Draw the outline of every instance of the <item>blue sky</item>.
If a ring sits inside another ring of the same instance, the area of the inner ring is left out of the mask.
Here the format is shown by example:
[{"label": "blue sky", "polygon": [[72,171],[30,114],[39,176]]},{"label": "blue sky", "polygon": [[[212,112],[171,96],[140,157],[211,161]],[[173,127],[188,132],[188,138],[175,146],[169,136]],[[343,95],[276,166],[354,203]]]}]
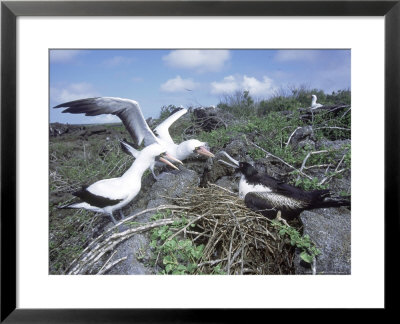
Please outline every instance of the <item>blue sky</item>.
[{"label": "blue sky", "polygon": [[321,89],[328,93],[343,89],[351,89],[351,59],[350,50],[50,50],[50,122],[75,123],[89,123],[120,122],[116,116],[105,116],[87,117],[83,115],[61,114],[62,109],[53,109],[54,105],[73,100],[99,96],[110,96],[134,99],[138,101],[145,117],[158,117],[161,106],[173,104],[177,106],[190,107],[217,105],[222,97],[238,91],[248,90],[255,99],[268,98],[281,89],[286,89],[290,86],[306,85],[311,88]]}]

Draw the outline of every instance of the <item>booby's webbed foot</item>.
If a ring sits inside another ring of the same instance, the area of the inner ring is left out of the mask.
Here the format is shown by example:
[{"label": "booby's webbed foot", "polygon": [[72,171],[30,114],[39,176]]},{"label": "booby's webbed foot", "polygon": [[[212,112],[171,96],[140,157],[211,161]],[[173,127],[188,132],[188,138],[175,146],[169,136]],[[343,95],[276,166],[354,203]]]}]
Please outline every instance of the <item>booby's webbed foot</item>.
[{"label": "booby's webbed foot", "polygon": [[119,212],[121,219],[124,219],[125,217],[122,211],[123,210],[119,210]]},{"label": "booby's webbed foot", "polygon": [[114,218],[112,213],[107,214],[110,216],[111,220],[114,224],[115,226],[117,224],[116,220],[114,219],[116,218]]},{"label": "booby's webbed foot", "polygon": [[157,181],[160,179],[160,176],[157,176],[154,171],[154,168],[150,168],[154,179]]},{"label": "booby's webbed foot", "polygon": [[[124,225],[121,225],[117,227],[119,232],[122,232],[130,228],[128,228],[128,227]],[[108,214],[110,217],[114,225],[116,226],[118,223],[113,216],[111,212],[110,214]],[[121,210],[119,211],[122,218],[123,220],[124,216]]]}]

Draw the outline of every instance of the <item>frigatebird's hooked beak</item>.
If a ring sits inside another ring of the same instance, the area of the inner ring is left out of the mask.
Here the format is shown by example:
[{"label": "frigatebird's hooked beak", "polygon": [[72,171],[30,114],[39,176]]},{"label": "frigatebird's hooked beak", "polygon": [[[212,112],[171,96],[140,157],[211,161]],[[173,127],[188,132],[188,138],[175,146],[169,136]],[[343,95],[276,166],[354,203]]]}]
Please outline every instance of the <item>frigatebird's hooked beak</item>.
[{"label": "frigatebird's hooked beak", "polygon": [[224,154],[229,160],[235,164],[235,165],[229,163],[223,160],[219,159],[218,161],[229,166],[234,168],[238,168],[239,166],[239,161],[236,160],[231,157],[224,151],[220,151],[220,153]]}]

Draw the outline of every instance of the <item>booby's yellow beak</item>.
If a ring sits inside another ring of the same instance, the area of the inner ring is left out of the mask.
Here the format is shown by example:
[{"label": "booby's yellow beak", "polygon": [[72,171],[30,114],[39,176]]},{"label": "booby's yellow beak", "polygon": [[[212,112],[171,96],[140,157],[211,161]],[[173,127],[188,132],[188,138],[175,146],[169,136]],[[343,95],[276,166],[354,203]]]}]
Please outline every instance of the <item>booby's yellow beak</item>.
[{"label": "booby's yellow beak", "polygon": [[170,160],[177,162],[183,165],[183,162],[182,162],[171,155],[167,153],[166,152],[164,156]]},{"label": "booby's yellow beak", "polygon": [[159,161],[160,161],[170,166],[175,169],[179,170],[176,166],[167,160],[162,157],[159,157]]},{"label": "booby's yellow beak", "polygon": [[204,146],[200,146],[199,148],[195,150],[196,152],[196,153],[210,157],[215,157],[214,154],[213,154],[207,150]]}]

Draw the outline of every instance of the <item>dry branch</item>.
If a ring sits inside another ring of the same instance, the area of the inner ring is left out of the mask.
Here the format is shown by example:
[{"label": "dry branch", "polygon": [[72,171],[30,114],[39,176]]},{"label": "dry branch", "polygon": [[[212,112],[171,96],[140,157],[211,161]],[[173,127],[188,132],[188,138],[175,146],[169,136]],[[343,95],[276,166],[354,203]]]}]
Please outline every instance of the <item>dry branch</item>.
[{"label": "dry branch", "polygon": [[288,163],[282,159],[265,150],[256,144],[250,141],[250,145],[251,144],[262,151],[267,154],[267,157],[270,156],[278,160],[289,167],[295,170],[304,176],[311,180],[312,178],[312,177],[306,174]]},{"label": "dry branch", "polygon": [[[73,261],[68,269],[67,274],[103,274],[124,259],[112,260],[115,249],[119,244],[137,234],[161,226],[171,224],[179,218],[173,215],[184,211],[188,223],[172,235],[169,239],[185,234],[194,244],[204,244],[203,254],[197,265],[196,273],[213,273],[214,266],[218,264],[220,270],[224,269],[230,274],[264,274],[293,273],[292,265],[288,265],[286,260],[292,259],[293,249],[281,239],[276,229],[268,219],[248,209],[238,195],[216,185],[211,185],[207,188],[197,188],[195,192],[176,199],[170,198],[175,204],[161,206],[157,208],[148,209],[127,218],[94,240],[77,259]],[[154,212],[168,208],[172,213],[172,217],[151,222],[144,223],[121,232],[113,232],[116,228],[143,213]]]}]

